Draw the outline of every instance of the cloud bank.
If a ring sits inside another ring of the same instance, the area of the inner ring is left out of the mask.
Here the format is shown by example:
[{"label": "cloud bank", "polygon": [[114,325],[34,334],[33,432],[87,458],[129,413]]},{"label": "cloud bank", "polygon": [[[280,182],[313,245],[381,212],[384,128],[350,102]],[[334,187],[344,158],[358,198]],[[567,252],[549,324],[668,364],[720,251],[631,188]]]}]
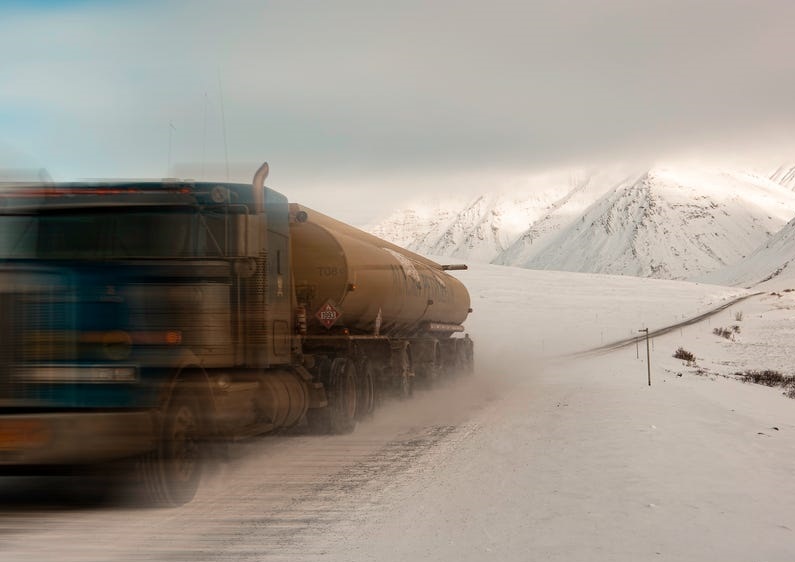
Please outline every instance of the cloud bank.
[{"label": "cloud bank", "polygon": [[30,156],[57,178],[104,176],[226,175],[227,159],[232,179],[248,179],[257,163],[266,158],[272,164],[274,185],[306,195],[332,189],[345,198],[386,186],[384,198],[428,188],[428,178],[453,179],[469,172],[477,177],[602,160],[652,158],[670,154],[732,154],[773,159],[786,157],[795,120],[795,42],[789,24],[795,16],[795,3],[763,0],[517,2],[505,1],[343,1],[322,3],[294,0],[241,2],[57,2],[3,9],[0,19],[0,143]]}]

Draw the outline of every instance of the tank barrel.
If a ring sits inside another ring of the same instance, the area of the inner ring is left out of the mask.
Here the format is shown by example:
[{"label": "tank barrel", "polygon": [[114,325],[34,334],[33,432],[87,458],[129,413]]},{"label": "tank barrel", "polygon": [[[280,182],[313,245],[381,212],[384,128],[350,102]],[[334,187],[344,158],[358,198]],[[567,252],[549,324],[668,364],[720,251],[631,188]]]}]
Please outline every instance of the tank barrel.
[{"label": "tank barrel", "polygon": [[460,325],[469,313],[470,297],[463,283],[442,271],[467,269],[464,264],[445,266],[303,206],[291,203],[291,215],[296,218],[290,224],[295,281],[299,304],[307,308],[308,333],[327,333],[333,326],[349,329],[356,334],[380,334],[388,336],[433,332],[450,334],[461,330]]}]

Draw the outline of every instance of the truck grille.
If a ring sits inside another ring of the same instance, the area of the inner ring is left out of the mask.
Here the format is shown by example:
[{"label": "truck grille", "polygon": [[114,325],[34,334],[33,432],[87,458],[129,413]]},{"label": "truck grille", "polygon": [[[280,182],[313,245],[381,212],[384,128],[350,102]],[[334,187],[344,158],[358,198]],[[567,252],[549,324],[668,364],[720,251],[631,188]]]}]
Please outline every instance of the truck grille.
[{"label": "truck grille", "polygon": [[73,330],[70,320],[70,303],[54,289],[42,287],[38,290],[8,291],[0,292],[0,405],[10,405],[19,400],[35,398],[35,394],[43,389],[43,384],[36,385],[36,391],[16,378],[18,367],[26,363],[46,363],[74,359],[75,349]]},{"label": "truck grille", "polygon": [[44,289],[34,292],[27,292],[20,296],[17,306],[16,323],[19,332],[22,336],[20,360],[24,362],[44,362],[48,361],[74,359],[74,346],[72,326],[68,318],[69,299],[53,290]]}]

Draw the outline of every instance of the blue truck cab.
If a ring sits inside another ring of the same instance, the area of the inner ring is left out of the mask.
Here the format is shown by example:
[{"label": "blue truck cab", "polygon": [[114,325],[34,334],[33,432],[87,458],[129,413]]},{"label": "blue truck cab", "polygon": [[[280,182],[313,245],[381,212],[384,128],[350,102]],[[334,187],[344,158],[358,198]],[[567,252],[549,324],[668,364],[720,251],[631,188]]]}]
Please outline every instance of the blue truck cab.
[{"label": "blue truck cab", "polygon": [[[153,501],[176,506],[192,498],[201,475],[200,451],[207,442],[297,422],[310,406],[308,374],[295,366],[287,198],[263,185],[163,181],[159,182],[71,183],[0,187],[0,473],[8,474],[133,459]],[[273,405],[273,396],[286,396],[291,407]]]}]

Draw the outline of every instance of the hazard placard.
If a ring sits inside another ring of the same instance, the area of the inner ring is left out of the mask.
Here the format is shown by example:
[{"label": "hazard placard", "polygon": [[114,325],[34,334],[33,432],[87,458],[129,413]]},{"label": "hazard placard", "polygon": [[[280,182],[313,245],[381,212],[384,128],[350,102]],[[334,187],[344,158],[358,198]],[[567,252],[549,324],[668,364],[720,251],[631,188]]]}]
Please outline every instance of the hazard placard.
[{"label": "hazard placard", "polygon": [[328,329],[334,325],[341,315],[340,311],[336,308],[333,305],[329,300],[316,312],[315,316],[320,322],[323,325]]}]

